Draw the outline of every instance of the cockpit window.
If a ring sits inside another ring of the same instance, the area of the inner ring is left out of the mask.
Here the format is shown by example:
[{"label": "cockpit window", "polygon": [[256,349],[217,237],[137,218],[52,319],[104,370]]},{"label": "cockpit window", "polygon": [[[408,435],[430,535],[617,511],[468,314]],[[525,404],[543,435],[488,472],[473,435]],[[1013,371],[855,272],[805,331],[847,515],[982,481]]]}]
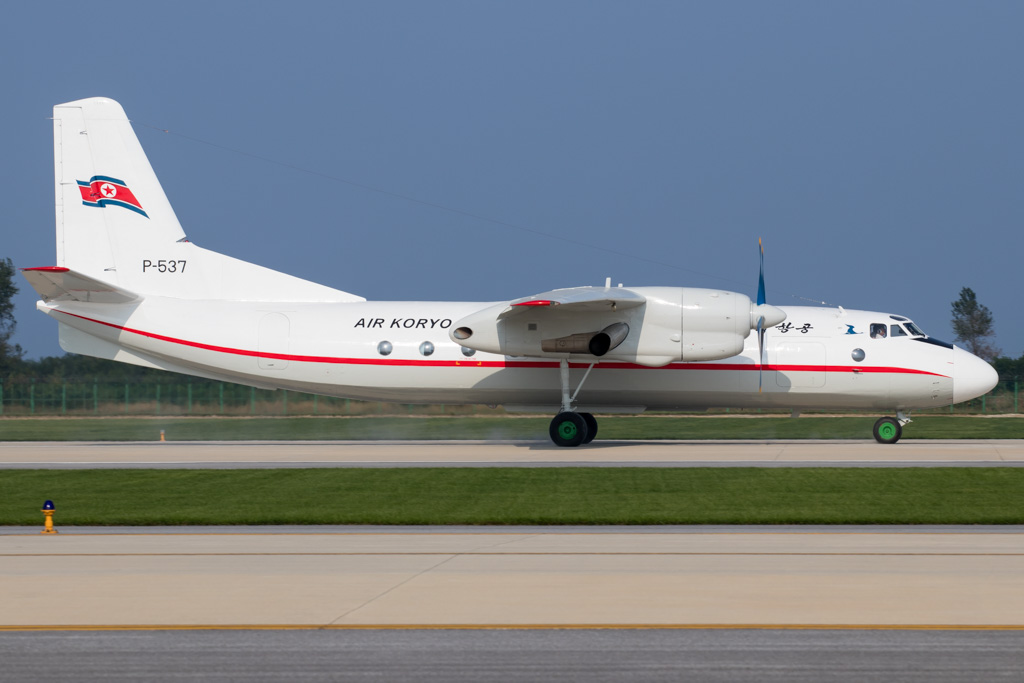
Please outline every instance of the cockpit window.
[{"label": "cockpit window", "polygon": [[871,338],[876,339],[882,339],[886,338],[887,334],[887,326],[884,324],[879,323],[875,324],[870,324],[870,334]]},{"label": "cockpit window", "polygon": [[897,337],[908,336],[906,332],[900,325],[892,324],[890,327],[890,336],[894,338]]},{"label": "cockpit window", "polygon": [[914,336],[926,336],[921,329],[917,327],[915,323],[908,321],[905,325],[910,334]]}]

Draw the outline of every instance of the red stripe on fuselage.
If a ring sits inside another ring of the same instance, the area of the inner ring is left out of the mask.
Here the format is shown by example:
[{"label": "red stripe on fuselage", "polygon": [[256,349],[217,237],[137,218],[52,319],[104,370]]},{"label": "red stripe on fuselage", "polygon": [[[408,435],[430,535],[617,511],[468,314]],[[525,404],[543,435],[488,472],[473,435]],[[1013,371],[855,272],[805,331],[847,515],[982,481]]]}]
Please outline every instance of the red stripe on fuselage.
[{"label": "red stripe on fuselage", "polygon": [[[435,367],[541,368],[559,368],[558,361],[478,361],[470,359],[462,360],[413,360],[378,358],[349,358],[270,353],[214,345],[171,337],[98,320],[57,309],[58,313],[121,331],[160,341],[226,354],[301,362],[356,365]],[[856,366],[798,365],[763,365],[765,371],[817,372],[840,372],[914,374],[948,377],[937,373],[910,368]],[[713,363],[709,362],[691,363],[676,363],[655,367],[626,362],[608,361],[598,369],[682,370],[751,371],[761,370],[762,366],[755,364]],[[586,362],[569,363],[573,368],[587,368],[591,364]]]}]

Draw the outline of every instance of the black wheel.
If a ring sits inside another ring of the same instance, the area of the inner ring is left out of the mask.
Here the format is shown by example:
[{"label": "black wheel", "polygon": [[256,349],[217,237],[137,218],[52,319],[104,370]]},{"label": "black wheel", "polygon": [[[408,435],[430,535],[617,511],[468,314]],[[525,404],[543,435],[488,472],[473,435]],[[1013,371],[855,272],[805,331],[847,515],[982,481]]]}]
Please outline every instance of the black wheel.
[{"label": "black wheel", "polygon": [[598,424],[596,419],[591,413],[578,413],[585,421],[587,429],[587,435],[581,444],[587,444],[593,441],[597,434],[598,430]]},{"label": "black wheel", "polygon": [[587,423],[581,415],[573,412],[561,412],[552,420],[549,430],[550,437],[557,446],[566,447],[575,447],[584,442],[588,435],[587,428]]},{"label": "black wheel", "polygon": [[873,428],[873,433],[874,437],[879,443],[888,444],[896,443],[902,437],[902,428],[899,422],[895,419],[891,417],[882,417],[877,420]]}]

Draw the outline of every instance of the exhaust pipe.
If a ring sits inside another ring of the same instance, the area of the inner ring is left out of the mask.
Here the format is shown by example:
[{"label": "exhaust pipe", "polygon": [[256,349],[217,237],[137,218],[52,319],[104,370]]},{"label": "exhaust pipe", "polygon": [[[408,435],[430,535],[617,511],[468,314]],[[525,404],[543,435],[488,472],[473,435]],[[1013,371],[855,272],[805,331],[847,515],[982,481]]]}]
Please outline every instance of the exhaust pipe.
[{"label": "exhaust pipe", "polygon": [[629,331],[628,325],[622,322],[618,322],[608,326],[603,330],[592,337],[588,345],[588,349],[591,354],[599,357],[603,356],[620,345],[625,339]]},{"label": "exhaust pipe", "polygon": [[610,325],[600,332],[592,333],[579,333],[559,338],[543,340],[541,344],[542,351],[554,353],[588,354],[599,357],[603,356],[621,344],[628,334],[629,329],[627,324],[621,322]]}]

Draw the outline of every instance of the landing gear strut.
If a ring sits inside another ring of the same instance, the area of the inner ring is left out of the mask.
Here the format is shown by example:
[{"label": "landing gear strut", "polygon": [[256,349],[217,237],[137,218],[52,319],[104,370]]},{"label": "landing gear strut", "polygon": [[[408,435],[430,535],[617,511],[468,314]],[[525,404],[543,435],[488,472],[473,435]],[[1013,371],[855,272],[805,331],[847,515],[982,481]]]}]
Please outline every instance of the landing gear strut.
[{"label": "landing gear strut", "polygon": [[549,434],[555,445],[562,447],[573,447],[591,442],[597,434],[598,428],[596,419],[591,413],[578,413],[573,409],[573,404],[590,372],[597,363],[592,363],[581,380],[576,392],[569,396],[569,374],[568,361],[563,358],[560,362],[561,405],[560,411],[551,422],[549,429]]},{"label": "landing gear strut", "polygon": [[893,444],[899,441],[902,435],[902,427],[911,421],[909,417],[901,411],[897,411],[897,419],[887,416],[878,419],[874,425],[873,430],[873,435],[876,441],[885,444]]}]

